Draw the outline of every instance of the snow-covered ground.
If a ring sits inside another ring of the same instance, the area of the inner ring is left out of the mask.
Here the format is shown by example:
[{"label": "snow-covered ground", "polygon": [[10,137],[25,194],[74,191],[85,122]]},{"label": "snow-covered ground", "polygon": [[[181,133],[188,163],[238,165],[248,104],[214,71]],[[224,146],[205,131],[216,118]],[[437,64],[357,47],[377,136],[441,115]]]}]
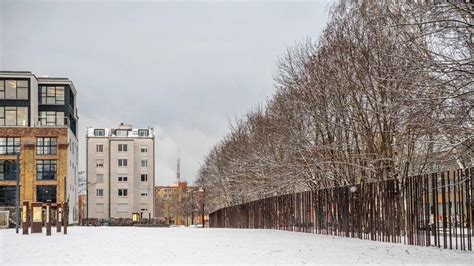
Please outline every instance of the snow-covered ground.
[{"label": "snow-covered ground", "polygon": [[190,263],[194,264],[213,263],[217,264],[234,263],[280,264],[285,263],[299,264],[308,263],[407,263],[474,264],[474,252],[461,252],[428,247],[420,247],[311,234],[269,230],[180,228],[146,228],[124,227],[69,227],[67,235],[54,233],[50,238],[44,234],[16,235],[14,230],[0,230],[0,265],[16,263],[41,263],[52,264],[75,263]]}]

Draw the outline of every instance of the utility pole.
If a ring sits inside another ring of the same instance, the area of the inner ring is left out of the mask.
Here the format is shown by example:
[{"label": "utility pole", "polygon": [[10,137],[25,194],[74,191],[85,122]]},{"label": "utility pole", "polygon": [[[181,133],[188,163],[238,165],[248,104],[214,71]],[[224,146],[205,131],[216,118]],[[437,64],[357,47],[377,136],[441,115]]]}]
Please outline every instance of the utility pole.
[{"label": "utility pole", "polygon": [[20,173],[19,175],[20,170],[20,166],[19,161],[20,154],[18,151],[16,154],[16,173],[15,171],[16,177],[16,234],[20,233],[19,232],[20,215],[19,211],[20,207],[19,208],[20,202]]}]

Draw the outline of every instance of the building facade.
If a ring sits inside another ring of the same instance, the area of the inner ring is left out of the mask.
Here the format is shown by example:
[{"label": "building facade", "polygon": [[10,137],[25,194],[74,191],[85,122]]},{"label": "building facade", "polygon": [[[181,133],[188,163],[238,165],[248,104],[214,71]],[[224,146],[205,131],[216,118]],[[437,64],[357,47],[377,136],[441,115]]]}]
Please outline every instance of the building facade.
[{"label": "building facade", "polygon": [[78,222],[78,148],[77,129],[78,119],[76,103],[76,90],[72,81],[66,78],[36,77],[32,72],[14,72],[2,71],[0,75],[0,208],[12,208],[16,202],[16,154],[19,153],[20,201],[37,202],[45,203],[48,199],[55,203],[60,203],[68,201],[70,209],[69,214],[69,223]]},{"label": "building facade", "polygon": [[86,137],[87,145],[87,197],[86,201],[87,209],[86,218],[100,218],[104,219],[117,218],[131,218],[133,213],[138,213],[143,218],[154,218],[154,194],[155,149],[155,137],[153,128],[134,128],[130,125],[121,125],[117,128],[88,128]]},{"label": "building facade", "polygon": [[187,182],[181,180],[180,171],[180,160],[178,156],[177,165],[177,171],[176,182],[169,186],[156,186],[154,194],[155,196],[154,200],[155,208],[155,217],[163,222],[163,223],[173,225],[192,225],[203,224],[203,218],[206,219],[203,215],[204,209],[203,210],[204,198],[204,191],[201,187],[195,186],[188,186]]}]

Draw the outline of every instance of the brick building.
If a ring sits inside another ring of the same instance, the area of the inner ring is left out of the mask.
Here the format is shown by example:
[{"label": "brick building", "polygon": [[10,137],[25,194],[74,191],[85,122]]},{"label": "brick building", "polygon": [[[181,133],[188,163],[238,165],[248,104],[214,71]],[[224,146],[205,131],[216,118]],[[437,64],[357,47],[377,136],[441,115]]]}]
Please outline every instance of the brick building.
[{"label": "brick building", "polygon": [[48,78],[37,77],[30,72],[5,72],[0,72],[0,209],[12,209],[16,202],[16,154],[19,153],[20,177],[20,201],[39,202],[44,203],[48,200],[59,203],[68,201],[70,206],[69,217],[69,223],[78,222],[77,192],[78,178],[77,170],[78,156],[77,126],[76,91],[72,82],[66,78]]}]

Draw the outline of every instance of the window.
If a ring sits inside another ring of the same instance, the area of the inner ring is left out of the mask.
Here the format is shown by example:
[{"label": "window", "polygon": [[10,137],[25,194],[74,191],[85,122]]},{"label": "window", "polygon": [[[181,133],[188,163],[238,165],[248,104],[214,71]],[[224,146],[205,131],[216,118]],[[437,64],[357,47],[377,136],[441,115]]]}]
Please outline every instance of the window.
[{"label": "window", "polygon": [[99,197],[103,197],[103,189],[96,189],[96,196]]},{"label": "window", "polygon": [[16,161],[14,160],[0,160],[0,181],[7,180],[16,180]]},{"label": "window", "polygon": [[142,208],[141,211],[147,211],[147,209],[146,208]]},{"label": "window", "polygon": [[118,159],[118,166],[121,167],[127,167],[127,159]]},{"label": "window", "polygon": [[54,203],[56,202],[56,186],[37,186],[37,202],[41,202],[46,203],[48,199],[49,200]]},{"label": "window", "polygon": [[96,183],[103,183],[104,177],[104,175],[102,174],[97,174],[96,177]]},{"label": "window", "polygon": [[0,189],[0,206],[14,206],[16,202],[16,196],[15,198],[16,193],[16,189],[15,186],[1,186]]},{"label": "window", "polygon": [[40,89],[40,104],[64,105],[65,103],[65,90],[63,86],[41,86]]},{"label": "window", "polygon": [[97,159],[96,162],[96,167],[99,168],[103,168],[104,166],[104,160],[102,159]]},{"label": "window", "polygon": [[118,196],[121,197],[127,197],[128,191],[127,189],[118,189]]},{"label": "window", "polygon": [[103,145],[96,145],[96,152],[101,153],[103,152]]},{"label": "window", "polygon": [[147,167],[147,160],[141,160],[141,167]]},{"label": "window", "polygon": [[116,136],[123,137],[127,137],[128,135],[128,130],[116,130],[115,132]]},{"label": "window", "polygon": [[105,130],[103,129],[95,129],[94,132],[94,136],[105,136]]},{"label": "window", "polygon": [[146,197],[147,195],[146,191],[145,193],[141,193],[142,198],[143,197]]},{"label": "window", "polygon": [[127,152],[127,144],[118,144],[118,151],[121,152]]},{"label": "window", "polygon": [[6,137],[2,137],[4,138],[0,138],[0,154],[4,155],[7,154],[15,154],[20,152],[20,138],[16,138],[10,137],[12,138]]},{"label": "window", "polygon": [[36,146],[37,154],[40,155],[53,155],[57,153],[57,139],[55,138],[37,138],[36,142]]},{"label": "window", "polygon": [[28,107],[4,106],[0,107],[0,126],[27,126],[28,122]]},{"label": "window", "polygon": [[127,182],[128,178],[129,177],[123,176],[119,176],[118,179],[119,182]]},{"label": "window", "polygon": [[27,80],[0,80],[0,99],[12,99],[27,100],[29,99],[28,92],[29,85]]},{"label": "window", "polygon": [[146,182],[147,180],[147,174],[141,174],[141,180],[142,182]]},{"label": "window", "polygon": [[138,131],[138,135],[141,137],[148,137],[149,133],[150,132],[146,129],[139,129]]},{"label": "window", "polygon": [[55,160],[37,160],[37,180],[54,180],[56,179],[57,161]]},{"label": "window", "polygon": [[147,151],[147,147],[141,147],[141,150],[140,148],[141,153],[146,153]]},{"label": "window", "polygon": [[65,125],[65,121],[64,112],[48,111],[40,111],[39,120],[39,125],[46,126]]}]

